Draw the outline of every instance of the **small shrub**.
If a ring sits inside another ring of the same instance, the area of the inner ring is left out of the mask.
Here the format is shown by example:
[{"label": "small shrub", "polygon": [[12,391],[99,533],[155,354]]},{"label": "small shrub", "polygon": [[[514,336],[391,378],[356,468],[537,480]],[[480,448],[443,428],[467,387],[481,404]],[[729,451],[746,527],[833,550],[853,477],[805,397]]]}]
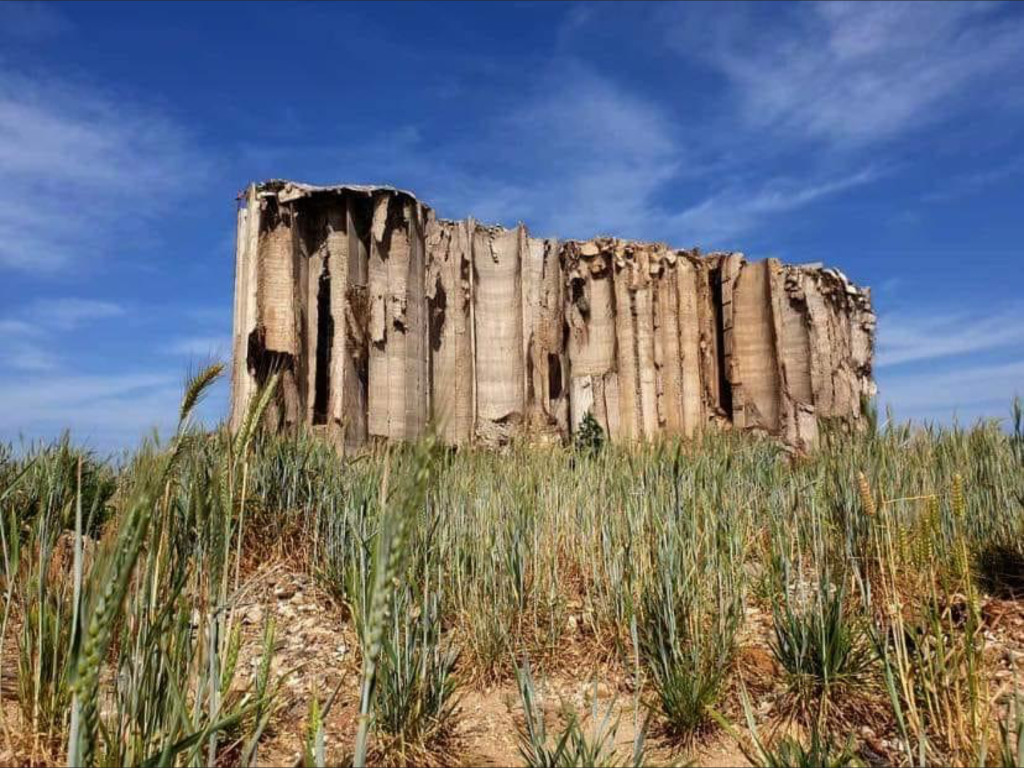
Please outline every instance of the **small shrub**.
[{"label": "small shrub", "polygon": [[743,618],[742,594],[738,582],[738,562],[718,551],[721,544],[705,534],[677,531],[668,534],[659,547],[658,573],[642,594],[639,630],[640,654],[651,674],[659,708],[671,735],[687,740],[698,734],[711,724],[710,709],[723,693],[735,658],[737,633]]},{"label": "small shrub", "polygon": [[453,673],[458,654],[454,648],[442,642],[438,593],[424,593],[419,604],[414,606],[411,590],[405,589],[397,592],[392,601],[390,628],[385,632],[378,674],[375,707],[377,729],[397,741],[395,746],[400,753],[407,748],[429,748],[449,734],[454,726],[454,716],[457,705],[456,686]]},{"label": "small shrub", "polygon": [[568,713],[566,724],[558,735],[549,736],[542,713],[538,708],[538,698],[529,665],[526,661],[522,667],[516,666],[516,676],[525,723],[518,728],[519,751],[529,768],[582,768],[586,766],[605,768],[628,764],[638,768],[643,765],[645,732],[643,728],[638,730],[631,759],[628,763],[621,762],[616,751],[616,738],[619,721],[614,715],[615,700],[602,713],[597,702],[597,682],[594,682],[590,727],[585,726],[575,712]]},{"label": "small shrub", "polygon": [[823,575],[813,593],[800,604],[790,589],[784,589],[781,603],[773,608],[774,637],[770,645],[774,656],[790,677],[791,690],[802,707],[816,705],[820,715],[826,715],[846,695],[860,692],[870,676],[874,659],[862,624],[846,605],[846,592],[843,585],[835,586]]},{"label": "small shrub", "polygon": [[605,436],[603,428],[589,409],[584,416],[575,435],[574,443],[577,450],[584,453],[595,454],[601,450],[605,441]]}]

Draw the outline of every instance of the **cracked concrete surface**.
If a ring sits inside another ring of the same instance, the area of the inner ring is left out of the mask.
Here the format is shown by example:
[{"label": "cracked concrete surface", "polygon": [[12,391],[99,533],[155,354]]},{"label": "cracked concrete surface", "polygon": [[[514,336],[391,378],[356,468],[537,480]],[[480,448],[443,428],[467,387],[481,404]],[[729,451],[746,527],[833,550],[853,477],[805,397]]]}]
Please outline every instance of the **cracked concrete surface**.
[{"label": "cracked concrete surface", "polygon": [[785,265],[774,259],[749,263],[742,253],[710,253],[605,237],[582,241],[533,238],[523,224],[510,228],[442,219],[410,193],[390,187],[346,185],[324,187],[275,180],[251,185],[239,197],[235,293],[232,422],[237,426],[254,391],[275,369],[282,372],[280,394],[267,419],[279,429],[308,424],[350,450],[376,439],[415,439],[432,420],[448,443],[502,444],[520,435],[540,440],[567,439],[590,411],[613,440],[651,440],[666,436],[693,436],[711,427],[763,431],[804,450],[814,447],[821,418],[858,425],[862,396],[875,394],[872,370],[875,321],[869,290],[854,285],[840,271],[816,265]]}]

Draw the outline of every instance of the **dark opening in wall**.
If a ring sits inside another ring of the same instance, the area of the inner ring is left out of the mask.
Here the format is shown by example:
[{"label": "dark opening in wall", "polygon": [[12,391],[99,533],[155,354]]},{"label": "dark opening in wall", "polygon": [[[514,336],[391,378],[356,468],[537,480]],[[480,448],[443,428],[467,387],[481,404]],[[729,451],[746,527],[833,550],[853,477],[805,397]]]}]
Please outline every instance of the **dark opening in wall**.
[{"label": "dark opening in wall", "polygon": [[586,300],[585,291],[585,279],[578,277],[573,277],[570,284],[571,290],[571,301],[578,306],[582,314],[587,315],[589,310]]},{"label": "dark opening in wall", "polygon": [[[291,354],[267,349],[265,327],[258,326],[248,335],[246,360],[247,366],[256,381],[257,388],[262,389],[276,373],[286,377],[294,374],[295,360]],[[279,386],[264,415],[264,423],[273,429],[281,429],[284,425],[287,401],[283,386]]]},{"label": "dark opening in wall", "polygon": [[431,350],[435,352],[440,350],[446,321],[447,295],[439,276],[435,284],[434,297],[428,298],[429,316],[429,341]]},{"label": "dark opening in wall", "polygon": [[716,359],[715,363],[718,377],[719,404],[729,418],[732,419],[733,403],[732,390],[727,368],[727,361],[725,351],[725,339],[723,297],[721,278],[721,269],[717,268],[710,271],[709,276],[715,319],[716,349]]},{"label": "dark opening in wall", "polygon": [[319,277],[317,300],[317,328],[315,394],[313,412],[313,425],[327,424],[330,394],[330,372],[334,330],[334,322],[331,312],[331,284],[329,271],[325,260],[323,271]]},{"label": "dark opening in wall", "polygon": [[553,401],[559,399],[562,393],[562,380],[561,361],[557,354],[548,353],[548,388],[549,400]]}]

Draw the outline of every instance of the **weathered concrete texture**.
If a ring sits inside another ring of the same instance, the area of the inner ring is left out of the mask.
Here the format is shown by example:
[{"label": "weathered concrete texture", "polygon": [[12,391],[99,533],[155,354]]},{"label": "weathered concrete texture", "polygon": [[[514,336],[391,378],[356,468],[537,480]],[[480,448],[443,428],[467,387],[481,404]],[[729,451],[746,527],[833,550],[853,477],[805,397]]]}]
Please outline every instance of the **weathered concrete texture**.
[{"label": "weathered concrete texture", "polygon": [[500,444],[518,437],[567,439],[590,411],[615,441],[696,435],[711,427],[763,431],[801,448],[813,447],[822,417],[857,426],[863,395],[873,395],[872,362],[875,321],[868,290],[852,285],[840,271],[813,266],[787,266],[773,259],[750,263],[739,253],[708,253],[610,238],[563,242],[531,237],[522,223],[513,229],[441,219],[409,193],[387,187],[318,187],[272,180],[245,190],[238,211],[232,421],[237,427],[255,390],[275,370],[281,371],[281,391],[267,419],[279,429],[306,423],[350,450],[375,439],[404,440],[422,434],[431,420],[449,444]]}]

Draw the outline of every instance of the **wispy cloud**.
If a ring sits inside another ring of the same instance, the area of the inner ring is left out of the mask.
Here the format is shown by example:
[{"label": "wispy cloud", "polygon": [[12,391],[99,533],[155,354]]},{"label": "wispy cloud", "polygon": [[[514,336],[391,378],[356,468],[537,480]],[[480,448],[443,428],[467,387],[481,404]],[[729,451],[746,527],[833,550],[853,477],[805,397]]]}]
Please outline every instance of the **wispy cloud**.
[{"label": "wispy cloud", "polygon": [[653,199],[664,184],[677,174],[686,155],[681,138],[663,109],[601,75],[577,59],[561,59],[538,77],[534,89],[523,94],[515,107],[484,119],[482,132],[471,141],[440,148],[430,147],[428,139],[406,147],[420,157],[435,156],[423,169],[425,191],[433,197],[440,211],[511,223],[518,219],[527,221],[535,232],[568,237],[585,237],[601,232],[642,237],[653,213]]},{"label": "wispy cloud", "polygon": [[60,358],[56,350],[58,333],[73,330],[88,322],[117,317],[125,314],[125,309],[118,304],[111,302],[71,297],[39,299],[17,308],[10,317],[0,319],[0,360],[13,369],[28,372],[53,371],[59,368]]},{"label": "wispy cloud", "polygon": [[224,335],[203,335],[178,338],[174,340],[165,347],[165,352],[169,354],[195,358],[227,359],[231,354],[231,337]]},{"label": "wispy cloud", "polygon": [[997,93],[972,88],[997,73],[1002,81],[1024,74],[1024,23],[1019,16],[1007,17],[994,3],[910,2],[823,2],[778,9],[772,19],[739,6],[712,14],[687,8],[672,12],[675,23],[667,26],[668,39],[681,53],[704,60],[728,79],[743,119],[750,126],[800,137],[813,137],[844,148],[853,148],[911,131],[944,118],[968,100],[997,99]]},{"label": "wispy cloud", "polygon": [[678,233],[679,241],[705,244],[711,246],[731,247],[736,245],[732,238],[755,228],[773,215],[794,211],[852,188],[872,182],[879,177],[880,172],[871,167],[856,173],[838,178],[805,184],[789,179],[773,179],[759,188],[753,189],[734,187],[718,193],[672,218],[671,228]]},{"label": "wispy cloud", "polygon": [[21,336],[32,334],[37,330],[37,327],[22,320],[14,319],[0,319],[0,337]]},{"label": "wispy cloud", "polygon": [[[51,438],[64,430],[70,430],[76,439],[98,449],[109,450],[132,445],[154,428],[165,434],[172,428],[180,399],[186,367],[183,363],[148,370],[135,367],[96,374],[76,372],[56,350],[56,326],[45,327],[18,321],[0,320],[0,401],[5,405],[0,411],[0,436],[5,440],[15,440],[19,435],[29,438]],[[220,340],[195,337],[172,343],[166,351],[191,358],[226,357]],[[200,409],[200,418],[213,425],[223,417],[227,399],[227,384],[225,380],[217,384]],[[68,317],[57,322],[79,322],[78,318]]]},{"label": "wispy cloud", "polygon": [[[38,333],[27,327],[0,322],[0,333],[4,337],[0,343],[0,362],[12,369],[17,371],[38,372],[55,370],[59,363],[58,356],[51,350]],[[5,329],[5,325],[12,326]]]},{"label": "wispy cloud", "polygon": [[879,317],[878,367],[883,367],[992,350],[1024,346],[1024,304],[1015,304],[985,313],[948,312],[934,306],[927,311],[919,310],[912,314],[896,312]]},{"label": "wispy cloud", "polygon": [[57,363],[55,356],[42,344],[43,330],[36,325],[21,320],[11,319],[0,319],[0,363],[13,370],[22,371],[38,371],[49,370],[55,367]]},{"label": "wispy cloud", "polygon": [[963,174],[946,179],[939,188],[926,194],[922,199],[926,202],[944,202],[960,198],[977,193],[991,186],[1005,181],[1015,176],[1024,174],[1024,154],[1002,159],[995,165],[984,170]]},{"label": "wispy cloud", "polygon": [[[560,58],[538,73],[532,88],[516,95],[514,103],[479,114],[472,135],[445,132],[440,138],[413,125],[400,126],[343,151],[304,146],[299,153],[317,158],[316,166],[324,167],[323,157],[336,157],[355,177],[392,183],[414,190],[446,217],[474,216],[480,220],[509,224],[525,220],[536,234],[582,237],[600,232],[635,237],[649,236],[653,218],[658,215],[655,199],[664,186],[687,168],[686,141],[665,110],[575,58]],[[261,147],[248,147],[249,153],[262,154]]]},{"label": "wispy cloud", "polygon": [[806,179],[788,177],[727,187],[680,211],[665,193],[667,186],[684,178],[697,186],[720,187],[717,167],[696,150],[699,132],[673,121],[666,105],[647,100],[575,59],[564,58],[509,110],[484,120],[480,131],[471,139],[452,145],[438,144],[411,126],[393,131],[360,148],[347,166],[371,165],[377,177],[409,186],[429,200],[443,216],[467,216],[508,224],[523,219],[536,234],[583,238],[600,234],[706,245],[750,230],[777,215],[785,214],[876,179],[884,173],[873,165],[852,173]]},{"label": "wispy cloud", "polygon": [[82,259],[99,257],[136,223],[164,209],[169,197],[174,197],[202,175],[205,161],[191,147],[187,133],[176,122],[153,109],[119,94],[107,93],[93,85],[29,76],[0,66],[0,174],[5,180],[0,192],[0,267],[36,272],[53,270]]},{"label": "wispy cloud", "polygon": [[125,309],[120,305],[113,302],[72,297],[61,298],[41,299],[29,305],[25,312],[30,317],[40,326],[62,330],[71,330],[88,321],[125,315]]},{"label": "wispy cloud", "polygon": [[[680,119],[685,102],[670,92],[660,96],[641,92],[611,72],[600,71],[583,57],[564,53],[547,60],[532,79],[529,87],[477,107],[472,131],[437,129],[429,123],[396,125],[344,146],[246,145],[241,151],[256,164],[272,157],[276,165],[324,183],[339,179],[322,177],[322,169],[344,167],[353,179],[397,184],[418,193],[445,217],[473,216],[481,220],[509,224],[524,220],[535,234],[585,238],[598,234],[708,245],[708,238],[726,238],[869,182],[883,175],[882,164],[867,161],[857,164],[765,171],[750,164],[750,151],[759,144],[735,118],[727,125],[699,119]],[[568,29],[603,23],[597,6],[571,6],[564,19]]]},{"label": "wispy cloud", "polygon": [[[169,355],[153,367],[128,359],[106,363],[101,374],[79,365],[80,360],[69,346],[70,331],[88,331],[76,337],[86,344],[90,338],[102,338],[103,329],[132,316],[132,307],[100,299],[50,296],[12,308],[8,317],[0,317],[0,404],[0,439],[12,440],[20,434],[30,437],[51,437],[66,428],[95,447],[106,449],[133,444],[154,426],[165,432],[172,425],[189,361],[230,358],[230,336],[217,334],[171,337],[156,335],[145,338],[144,348]],[[223,326],[224,310],[200,307],[172,309],[186,325]],[[223,416],[227,399],[227,382],[221,381],[199,411],[207,423],[215,423]]]},{"label": "wispy cloud", "polygon": [[1010,403],[1014,393],[1024,395],[1024,359],[1016,359],[1006,363],[961,365],[951,370],[936,371],[925,367],[890,372],[882,371],[879,375],[879,400],[892,405],[897,419],[914,418],[948,422],[954,412],[962,422],[970,422],[980,417],[1000,417],[1009,413]]},{"label": "wispy cloud", "polygon": [[77,439],[102,449],[131,445],[152,428],[168,429],[172,425],[181,388],[179,377],[156,373],[74,375],[6,378],[0,376],[0,396],[6,406],[0,410],[0,433],[10,438],[20,434],[30,438],[51,437],[66,429],[70,430]]},{"label": "wispy cloud", "polygon": [[663,186],[679,173],[687,155],[681,135],[663,109],[592,71],[578,61],[563,62],[530,98],[501,125],[495,138],[502,143],[513,140],[527,142],[536,155],[533,161],[542,172],[528,181],[526,198],[533,210],[528,212],[538,228],[573,237],[605,233],[643,237],[651,216],[654,199]]}]

